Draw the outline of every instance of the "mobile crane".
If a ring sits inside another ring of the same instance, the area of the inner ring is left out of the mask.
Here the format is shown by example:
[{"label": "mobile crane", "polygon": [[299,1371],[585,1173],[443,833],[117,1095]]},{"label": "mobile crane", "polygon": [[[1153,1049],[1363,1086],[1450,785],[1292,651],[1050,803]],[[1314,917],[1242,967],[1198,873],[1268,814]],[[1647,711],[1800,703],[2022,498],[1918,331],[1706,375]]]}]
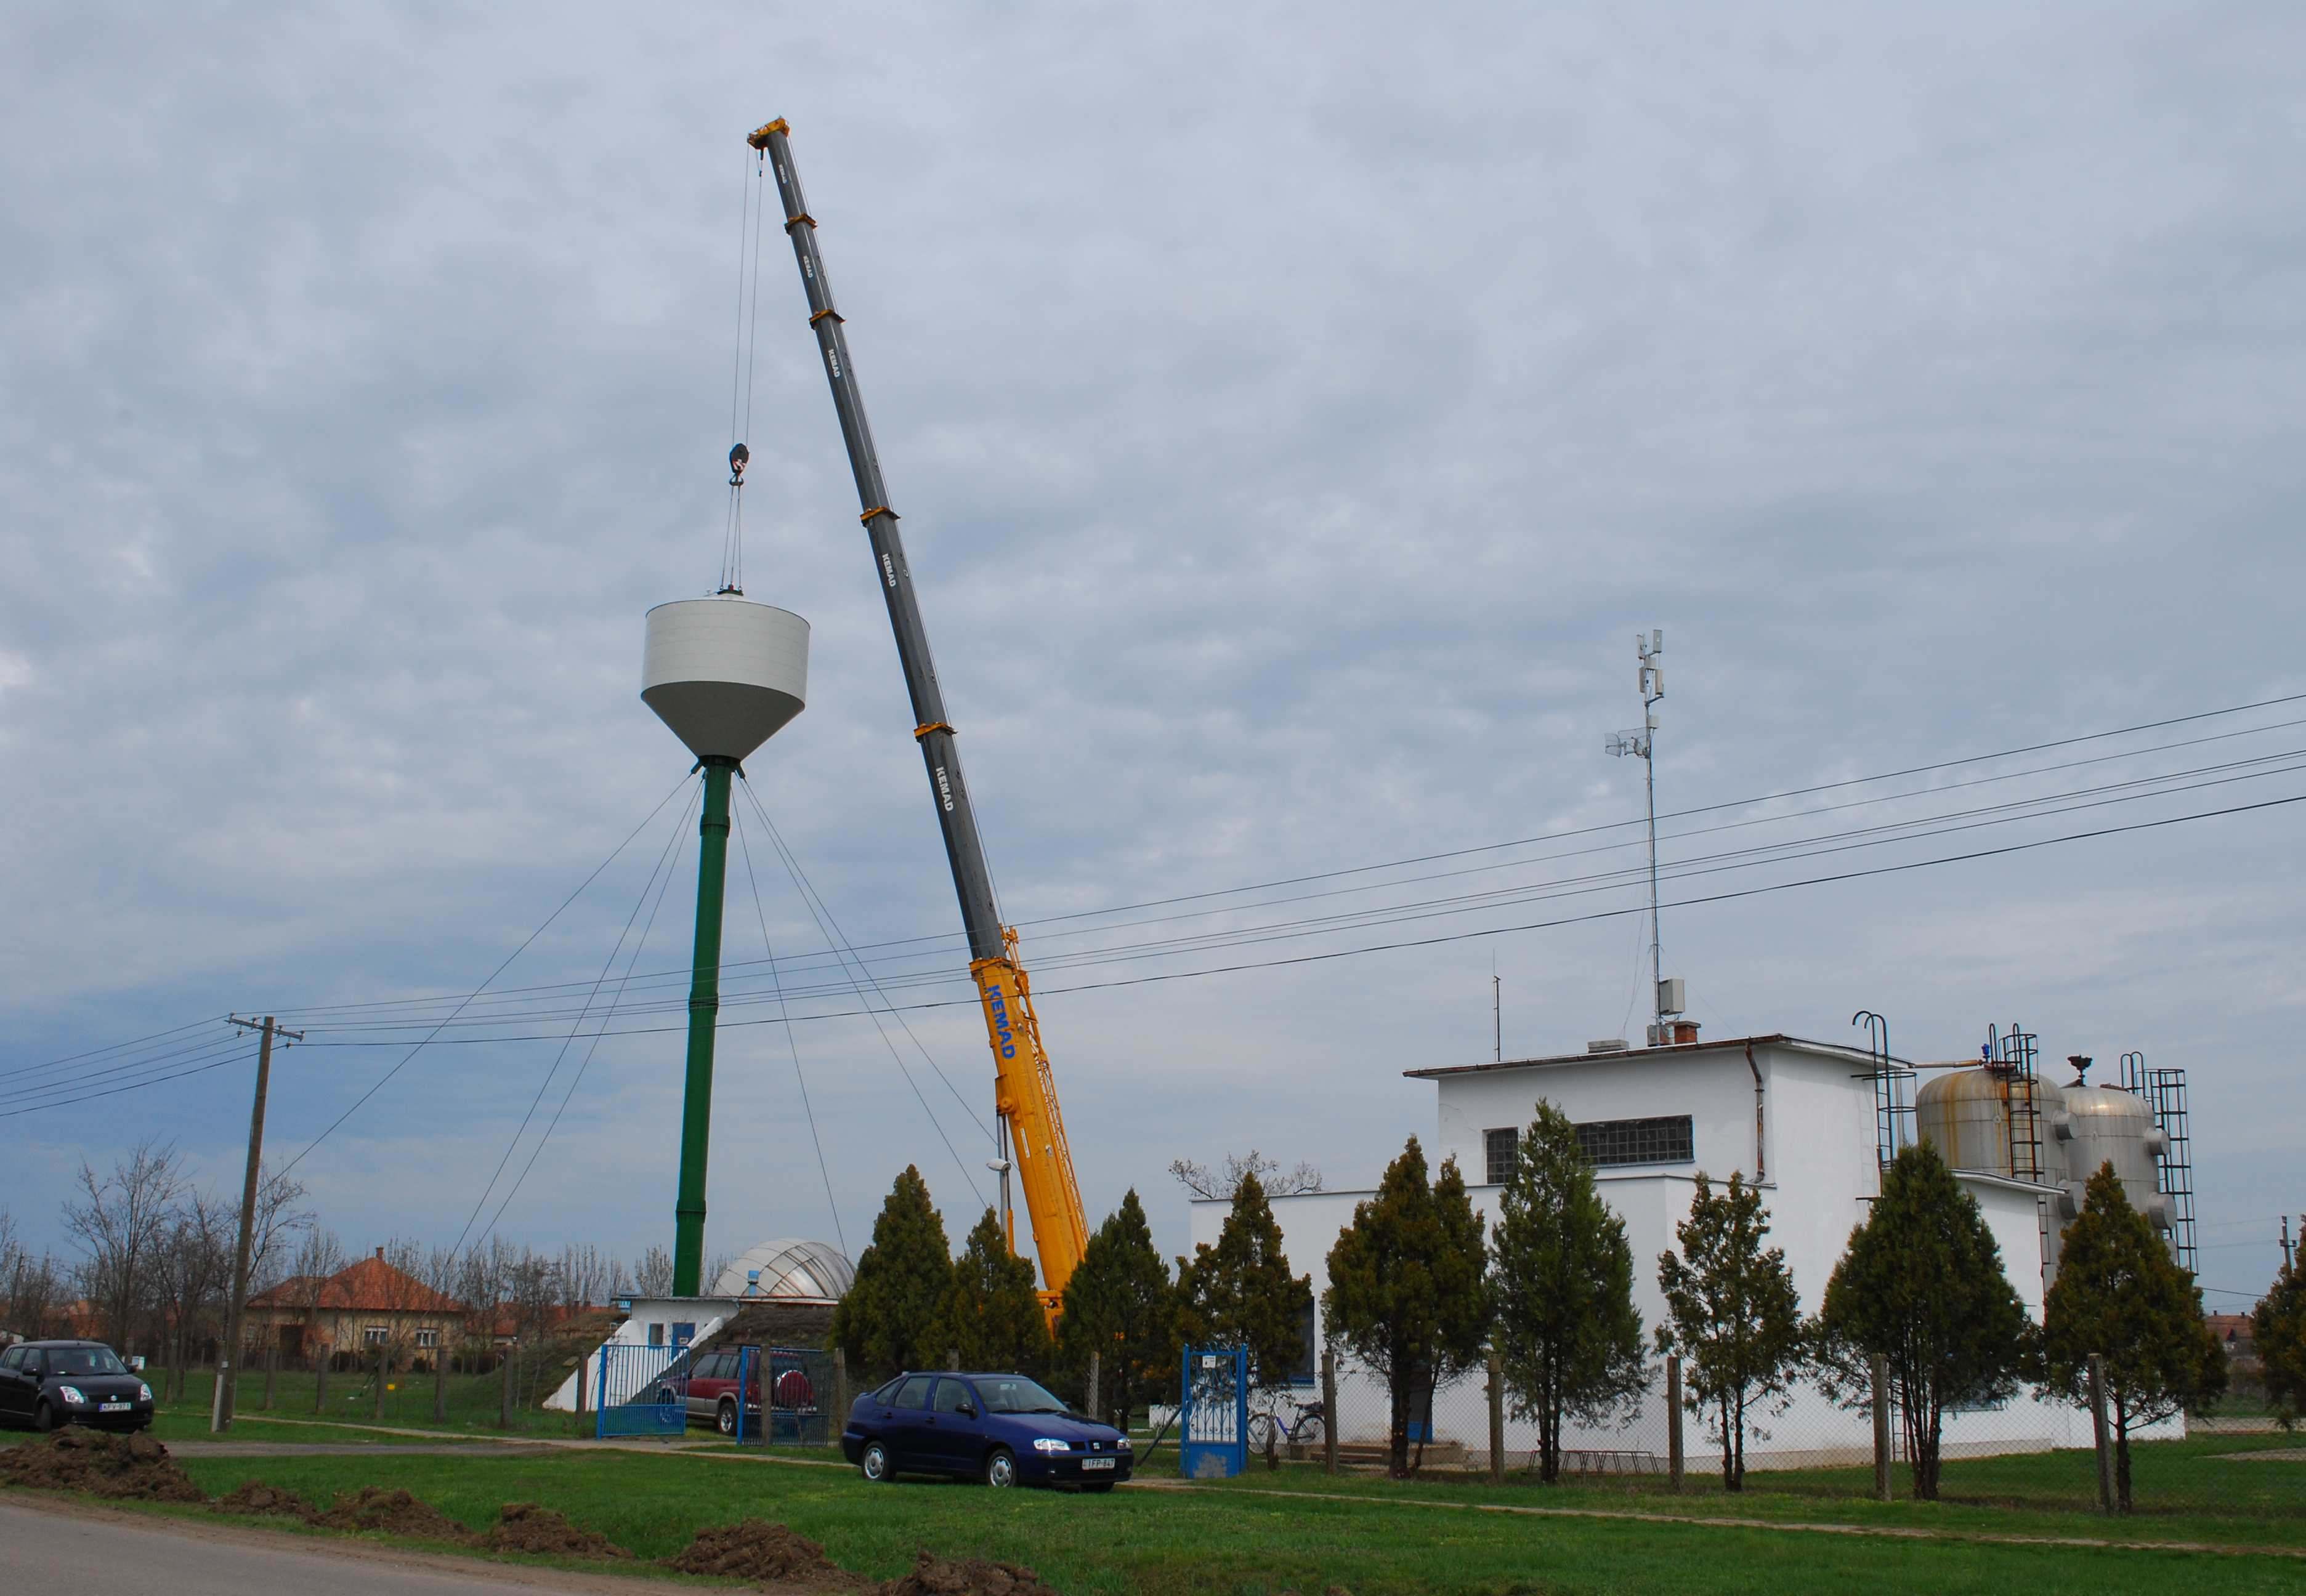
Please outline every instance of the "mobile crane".
[{"label": "mobile crane", "polygon": [[995,1065],[1003,1221],[1012,1251],[1016,1241],[1007,1188],[1012,1162],[1025,1199],[1043,1278],[1039,1299],[1052,1321],[1087,1244],[1087,1226],[1059,1108],[1052,1069],[1042,1041],[1014,927],[1003,925],[901,537],[834,304],[790,149],[788,124],[781,117],[749,133],[747,142],[771,165],[838,417],[917,723],[913,734],[924,761],[969,943],[970,974],[978,990]]}]

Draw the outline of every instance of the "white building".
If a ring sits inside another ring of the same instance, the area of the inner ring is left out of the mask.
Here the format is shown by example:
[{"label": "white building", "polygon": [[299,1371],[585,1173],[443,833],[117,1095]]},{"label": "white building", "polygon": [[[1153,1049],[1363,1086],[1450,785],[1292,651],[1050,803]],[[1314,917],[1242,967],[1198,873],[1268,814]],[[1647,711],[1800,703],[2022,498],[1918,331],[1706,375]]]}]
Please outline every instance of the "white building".
[{"label": "white building", "polygon": [[[1880,1184],[1875,1064],[1866,1052],[1779,1035],[1405,1071],[1437,1088],[1435,1123],[1419,1132],[1432,1167],[1455,1157],[1477,1211],[1494,1226],[1517,1137],[1543,1097],[1577,1123],[1605,1200],[1625,1220],[1635,1262],[1635,1298],[1647,1336],[1664,1314],[1655,1265],[1688,1212],[1699,1171],[1721,1186],[1737,1171],[1760,1189],[1771,1224],[1770,1244],[1782,1248],[1806,1314],[1818,1311],[1828,1278]],[[1872,1456],[1871,1419],[1805,1387],[1783,1414],[1762,1416],[1746,1445],[1749,1468],[1865,1461]],[[2013,1288],[2038,1322],[2044,1296],[2045,1205],[2059,1198],[2056,1185],[1990,1173],[1959,1174],[1994,1232]],[[1950,1415],[1943,1438],[1947,1456],[2089,1445],[2088,1414],[2022,1394],[1994,1410]],[[1327,1284],[1327,1253],[1371,1188],[1274,1198],[1272,1207],[1293,1270],[1311,1276],[1316,1300]],[[1565,1446],[1639,1467],[1668,1450],[1661,1375],[1626,1429],[1567,1432]],[[1341,1367],[1336,1430],[1345,1442],[1383,1441],[1390,1418],[1383,1383]],[[1436,1398],[1430,1439],[1487,1455],[1487,1408],[1478,1377]],[[1191,1204],[1191,1241],[1215,1243],[1229,1208],[1223,1199]],[[1700,1419],[1685,1421],[1689,1467],[1706,1468],[1707,1443]],[[1535,1448],[1535,1425],[1507,1420],[1508,1455]]]}]

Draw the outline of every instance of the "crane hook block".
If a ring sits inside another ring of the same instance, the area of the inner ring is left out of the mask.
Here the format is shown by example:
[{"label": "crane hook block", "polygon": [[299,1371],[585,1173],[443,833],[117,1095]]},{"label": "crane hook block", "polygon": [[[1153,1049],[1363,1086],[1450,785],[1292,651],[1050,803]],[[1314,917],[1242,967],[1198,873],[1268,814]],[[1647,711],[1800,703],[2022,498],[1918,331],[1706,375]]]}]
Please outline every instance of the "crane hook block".
[{"label": "crane hook block", "polygon": [[789,125],[783,118],[778,118],[756,130],[747,137],[748,145],[756,149],[765,149],[771,133],[790,133]]},{"label": "crane hook block", "polygon": [[742,474],[749,461],[749,450],[746,445],[740,442],[732,447],[728,457],[731,473],[730,482],[732,486],[741,485]]}]

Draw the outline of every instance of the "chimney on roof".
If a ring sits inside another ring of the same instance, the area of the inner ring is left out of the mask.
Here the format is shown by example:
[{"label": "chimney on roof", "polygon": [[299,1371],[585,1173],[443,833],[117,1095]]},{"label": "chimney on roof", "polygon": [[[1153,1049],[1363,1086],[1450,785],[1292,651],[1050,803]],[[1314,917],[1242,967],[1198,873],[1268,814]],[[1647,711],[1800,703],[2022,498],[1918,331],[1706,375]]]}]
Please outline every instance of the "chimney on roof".
[{"label": "chimney on roof", "polygon": [[377,1260],[382,1261],[384,1258],[384,1247],[380,1245],[375,1248],[375,1257]]}]

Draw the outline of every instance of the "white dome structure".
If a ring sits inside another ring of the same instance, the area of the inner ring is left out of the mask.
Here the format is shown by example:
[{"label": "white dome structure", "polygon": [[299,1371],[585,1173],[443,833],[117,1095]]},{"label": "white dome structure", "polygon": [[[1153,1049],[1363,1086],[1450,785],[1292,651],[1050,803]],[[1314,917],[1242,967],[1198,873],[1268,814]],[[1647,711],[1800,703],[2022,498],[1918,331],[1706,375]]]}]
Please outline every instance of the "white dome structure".
[{"label": "white dome structure", "polygon": [[842,1252],[827,1242],[782,1237],[758,1244],[744,1252],[720,1275],[710,1293],[713,1297],[828,1303],[839,1301],[854,1283],[854,1267]]}]

